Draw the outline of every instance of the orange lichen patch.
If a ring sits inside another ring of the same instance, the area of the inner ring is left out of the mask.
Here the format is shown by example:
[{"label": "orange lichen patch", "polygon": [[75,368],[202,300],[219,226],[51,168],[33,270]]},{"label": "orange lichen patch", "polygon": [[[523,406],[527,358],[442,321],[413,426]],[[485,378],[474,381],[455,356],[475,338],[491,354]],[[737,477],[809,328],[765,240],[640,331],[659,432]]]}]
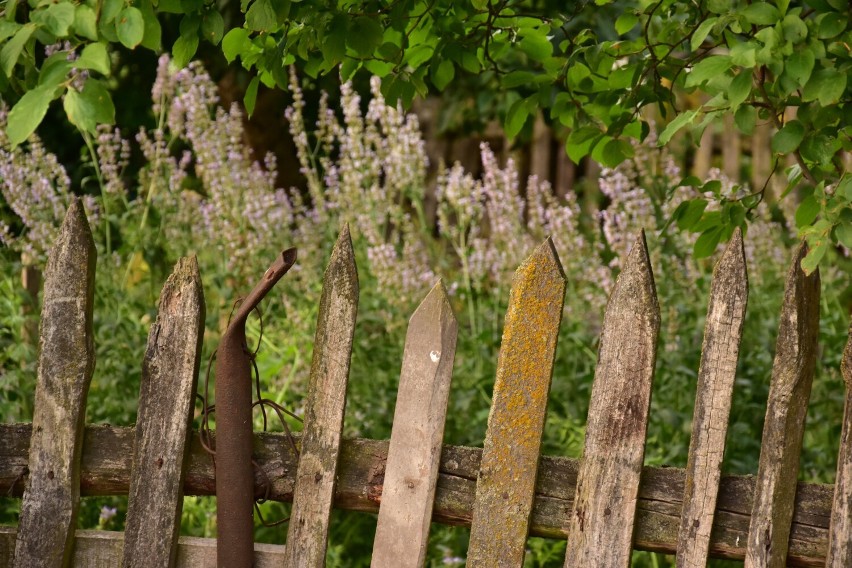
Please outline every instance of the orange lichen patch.
[{"label": "orange lichen patch", "polygon": [[522,561],[529,524],[539,453],[566,284],[564,274],[551,241],[547,239],[515,273],[505,324],[492,404],[477,490],[468,560],[469,565],[487,565]]}]

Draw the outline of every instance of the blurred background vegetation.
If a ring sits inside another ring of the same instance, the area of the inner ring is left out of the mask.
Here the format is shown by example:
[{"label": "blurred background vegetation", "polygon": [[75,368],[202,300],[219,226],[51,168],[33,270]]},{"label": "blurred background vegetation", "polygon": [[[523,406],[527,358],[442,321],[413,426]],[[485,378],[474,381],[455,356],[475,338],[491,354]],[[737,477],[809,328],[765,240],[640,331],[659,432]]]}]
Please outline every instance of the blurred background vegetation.
[{"label": "blurred background vegetation", "polygon": [[[145,341],[162,285],[180,255],[198,255],[208,308],[203,360],[213,353],[235,298],[246,293],[280,249],[299,246],[299,263],[264,304],[264,333],[252,319],[250,341],[261,341],[258,362],[265,395],[299,414],[305,394],[322,273],[340,226],[350,223],[362,286],[345,421],[345,435],[387,439],[390,433],[407,318],[438,277],[446,282],[461,326],[444,442],[479,447],[484,437],[512,272],[543,238],[551,234],[569,280],[542,450],[545,454],[580,457],[603,310],[622,257],[640,228],[646,229],[663,316],[645,460],[650,465],[685,467],[713,257],[695,259],[695,236],[670,223],[680,204],[699,198],[708,200],[708,214],[760,190],[762,201],[750,210],[746,239],[750,292],[723,472],[733,474],[756,473],[784,279],[798,235],[796,213],[802,194],[780,199],[787,180],[771,174],[773,125],[766,118],[747,136],[721,116],[693,139],[680,132],[661,148],[655,124],[668,124],[657,110],[640,115],[649,128],[641,142],[634,139],[618,164],[602,165],[587,155],[573,162],[564,151],[566,127],[547,112],[534,111],[512,138],[500,127],[518,98],[514,90],[498,88],[488,72],[458,76],[405,109],[388,102],[388,82],[361,71],[344,83],[336,73],[318,74],[299,58],[286,71],[283,90],[253,81],[257,71],[228,61],[216,44],[201,41],[188,67],[150,50],[132,50],[113,40],[109,86],[115,105],[114,123],[81,135],[55,104],[28,143],[14,146],[7,137],[8,106],[0,112],[0,220],[5,228],[0,256],[0,421],[31,421],[35,376],[38,300],[21,282],[21,274],[36,280],[70,195],[83,195],[99,249],[95,318],[97,363],[86,414],[88,423],[134,424]],[[846,339],[850,304],[848,249],[831,246],[824,263],[819,362],[811,399],[799,477],[804,481],[831,483],[834,475],[845,393],[838,366]],[[335,510],[329,547],[328,566],[368,566],[376,516]],[[468,535],[465,529],[433,525],[428,565],[463,566]],[[82,508],[80,527],[122,529],[127,498],[86,498]],[[185,498],[183,534],[215,536],[215,503],[211,498]],[[601,41],[619,37],[610,24],[626,9],[624,1],[577,13],[567,29],[594,27]],[[562,566],[564,543],[531,538],[527,558],[528,566]],[[183,33],[180,13],[159,13],[162,45],[174,45]],[[239,4],[217,4],[225,31],[243,25]],[[673,566],[672,557],[636,551],[635,566]],[[682,108],[698,108],[707,101],[702,92],[676,91]],[[257,541],[281,543],[287,530],[257,526]],[[15,523],[19,501],[3,499],[0,522]],[[263,507],[267,519],[286,518],[289,506],[270,502]],[[528,4],[540,13],[557,14],[561,8],[549,2]],[[253,82],[252,118],[246,118],[243,101]],[[691,174],[701,183],[680,185]]]}]

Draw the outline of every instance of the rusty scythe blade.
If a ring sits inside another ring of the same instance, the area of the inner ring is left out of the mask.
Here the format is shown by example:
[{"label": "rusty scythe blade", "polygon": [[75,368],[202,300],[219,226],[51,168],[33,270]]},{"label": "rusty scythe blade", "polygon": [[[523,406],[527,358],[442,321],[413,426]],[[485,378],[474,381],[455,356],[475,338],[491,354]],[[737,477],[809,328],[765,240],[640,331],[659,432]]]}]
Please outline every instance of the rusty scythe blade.
[{"label": "rusty scythe blade", "polygon": [[296,259],[296,248],[291,248],[282,252],[260,281],[241,304],[221,339],[216,356],[216,447],[215,472],[218,528],[217,561],[219,568],[251,568],[253,564],[253,524],[254,480],[252,460],[253,429],[252,424],[252,405],[251,356],[246,343],[245,324],[248,316],[277,282],[293,265]]}]

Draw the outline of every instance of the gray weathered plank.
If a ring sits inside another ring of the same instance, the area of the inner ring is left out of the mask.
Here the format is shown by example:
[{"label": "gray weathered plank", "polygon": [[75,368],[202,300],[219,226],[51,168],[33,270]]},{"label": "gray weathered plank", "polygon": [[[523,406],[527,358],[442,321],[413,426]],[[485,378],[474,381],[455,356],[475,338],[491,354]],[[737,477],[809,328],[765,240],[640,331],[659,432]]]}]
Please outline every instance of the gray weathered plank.
[{"label": "gray weathered plank", "polygon": [[467,562],[467,566],[519,566],[523,564],[538,467],[540,446],[567,281],[552,242],[549,237],[517,270],[514,276],[504,328],[492,402],[477,485]]},{"label": "gray weathered plank", "polygon": [[780,568],[786,565],[790,525],[792,518],[804,426],[815,366],[819,320],[820,280],[818,270],[807,277],[801,267],[801,261],[809,251],[803,242],[796,250],[787,278],[779,325],[756,483],[756,492],[750,522],[749,536],[745,564],[746,568]]},{"label": "gray weathered plank", "polygon": [[79,476],[87,395],[94,367],[93,327],[93,306],[96,248],[81,202],[75,198],[71,202],[56,241],[51,250],[46,268],[39,347],[38,373],[29,460],[29,473],[21,510],[14,566],[20,568],[62,566],[70,562],[79,501]]},{"label": "gray weathered plank", "polygon": [[686,471],[686,482],[678,541],[677,568],[702,568],[706,566],[719,484],[734,383],[747,303],[748,287],[746,264],[741,232],[738,228],[714,270],[705,328],[690,446]]},{"label": "gray weathered plank", "polygon": [[636,504],[643,462],[647,423],[656,354],[656,345],[660,323],[659,307],[643,231],[636,240],[617,279],[606,310],[589,410],[583,457],[578,479],[573,511],[567,526],[567,544],[565,566],[569,568],[626,567],[630,564]]},{"label": "gray weathered plank", "polygon": [[123,566],[138,568],[147,567],[156,568],[175,565],[183,499],[183,483],[190,439],[204,325],[205,307],[201,281],[195,257],[180,259],[162,291],[157,319],[151,328],[143,364],[131,479],[124,542]]},{"label": "gray weathered plank", "polygon": [[[639,494],[634,545],[636,549],[675,553],[685,477],[684,469],[647,467],[643,471]],[[134,428],[88,425],[85,432],[81,477],[81,494],[86,495],[126,495],[128,491],[134,438]],[[343,439],[334,502],[335,508],[377,513],[382,493],[388,442],[380,440]],[[530,535],[565,540],[564,529],[572,510],[580,459],[544,456],[541,461],[530,527]],[[449,525],[470,526],[482,449],[444,445],[433,511],[433,521]],[[788,562],[790,566],[825,566],[832,497],[832,485],[800,483],[797,491]],[[744,558],[754,486],[754,476],[722,476],[710,544],[710,556],[740,560]],[[285,502],[292,500],[297,461],[284,434],[256,432],[253,445],[257,462],[271,478],[270,499]],[[24,489],[18,475],[27,462],[31,424],[0,424],[0,493],[20,497]],[[184,487],[186,495],[215,495],[214,469],[209,457],[195,433]],[[11,553],[0,548],[0,567],[10,564]],[[255,490],[259,495],[264,489],[264,479],[259,473],[255,478]]]},{"label": "gray weathered plank", "polygon": [[[77,568],[114,568],[122,562],[122,550],[125,545],[125,533],[112,531],[92,530],[77,530],[75,536],[75,545],[70,566]],[[176,557],[172,565],[176,568],[216,568],[216,539],[182,536],[176,543]],[[285,547],[281,545],[254,543],[254,568],[277,568],[280,564],[284,554]],[[16,533],[16,528],[0,526],[0,566],[4,566],[4,550],[13,546]]]},{"label": "gray weathered plank", "polygon": [[305,409],[302,443],[287,539],[287,549],[284,565],[288,567],[324,567],[327,544],[328,527],[334,489],[346,398],[346,393],[359,295],[358,276],[348,226],[345,226],[338,237],[325,276],[318,317],[309,387]]},{"label": "gray weathered plank", "polygon": [[845,384],[846,394],[842,430],[834,491],[826,566],[830,568],[846,568],[852,565],[852,327],[850,327],[850,337],[844,350],[841,366],[841,371]]},{"label": "gray weathered plank", "polygon": [[422,566],[424,562],[432,513],[456,345],[458,326],[443,283],[439,281],[410,318],[404,351],[401,373],[372,558],[372,566],[376,568],[390,566],[401,568]]}]

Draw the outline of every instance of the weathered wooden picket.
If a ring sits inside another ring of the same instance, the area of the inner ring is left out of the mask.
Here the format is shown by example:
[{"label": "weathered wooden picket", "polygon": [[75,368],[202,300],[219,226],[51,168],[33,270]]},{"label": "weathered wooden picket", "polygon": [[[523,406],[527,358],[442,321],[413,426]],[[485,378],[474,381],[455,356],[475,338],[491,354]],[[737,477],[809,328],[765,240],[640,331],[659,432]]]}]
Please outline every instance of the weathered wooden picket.
[{"label": "weathered wooden picket", "polygon": [[[816,357],[820,286],[818,274],[807,276],[799,268],[805,245],[795,253],[787,278],[757,477],[721,476],[721,465],[748,291],[742,236],[737,232],[715,268],[700,365],[692,441],[686,469],[642,467],[660,317],[654,281],[643,235],[637,237],[607,306],[589,412],[583,459],[539,456],[566,283],[555,248],[548,238],[518,270],[513,281],[484,448],[441,446],[458,328],[443,285],[438,282],[410,319],[391,440],[340,439],[358,298],[358,279],[349,234],[345,229],[337,241],[324,281],[299,458],[283,434],[255,433],[256,491],[269,479],[269,499],[294,502],[286,546],[255,544],[255,566],[323,566],[331,507],[379,513],[372,566],[423,566],[431,521],[471,527],[468,566],[522,566],[528,535],[567,539],[565,567],[627,567],[633,548],[677,553],[678,567],[704,567],[709,556],[745,560],[746,566],[852,566],[852,393],[852,347],[847,346],[841,371],[848,387],[836,485],[796,483],[804,422]],[[212,566],[216,557],[216,540],[178,537],[183,495],[211,495],[215,489],[214,463],[191,428],[204,318],[203,292],[195,259],[181,259],[164,287],[144,358],[138,420],[134,429],[84,424],[86,396],[93,368],[92,321],[95,247],[81,206],[74,202],[69,210],[45,273],[35,413],[32,424],[0,424],[0,491],[23,497],[19,526],[0,528],[0,566]],[[130,495],[125,533],[75,530],[79,495]]]}]

